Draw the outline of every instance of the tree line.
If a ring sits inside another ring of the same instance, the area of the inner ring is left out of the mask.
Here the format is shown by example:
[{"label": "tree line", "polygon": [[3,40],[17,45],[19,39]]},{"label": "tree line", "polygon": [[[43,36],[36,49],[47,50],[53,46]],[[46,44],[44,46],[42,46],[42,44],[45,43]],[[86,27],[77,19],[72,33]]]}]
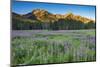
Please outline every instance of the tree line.
[{"label": "tree line", "polygon": [[87,22],[89,23],[84,23],[79,21],[66,19],[67,20],[63,19],[59,19],[58,21],[52,22],[43,22],[36,20],[29,20],[25,19],[27,20],[23,19],[13,18],[12,21],[12,29],[15,30],[73,30],[86,29],[95,29],[95,23],[93,21]]}]

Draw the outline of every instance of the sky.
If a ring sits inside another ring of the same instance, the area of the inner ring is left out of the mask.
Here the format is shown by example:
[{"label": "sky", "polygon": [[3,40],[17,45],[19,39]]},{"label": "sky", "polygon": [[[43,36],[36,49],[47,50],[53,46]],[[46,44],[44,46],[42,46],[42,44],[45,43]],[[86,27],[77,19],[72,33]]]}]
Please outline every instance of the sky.
[{"label": "sky", "polygon": [[55,3],[57,4],[53,3],[46,3],[36,2],[32,2],[18,1],[13,1],[12,4],[12,12],[14,12],[20,14],[26,14],[30,12],[35,9],[42,9],[46,10],[51,13],[56,14],[62,14],[63,15],[68,13],[72,13],[76,15],[78,15],[89,18],[95,20],[95,13],[96,9],[95,11],[95,6],[80,5],[66,4],[59,4]]}]

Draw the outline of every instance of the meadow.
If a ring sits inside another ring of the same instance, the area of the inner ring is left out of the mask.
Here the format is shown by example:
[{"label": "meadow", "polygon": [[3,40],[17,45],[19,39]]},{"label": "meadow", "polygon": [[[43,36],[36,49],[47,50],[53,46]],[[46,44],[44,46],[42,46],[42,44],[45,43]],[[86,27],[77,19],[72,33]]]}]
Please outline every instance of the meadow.
[{"label": "meadow", "polygon": [[58,63],[77,62],[94,61],[96,60],[96,40],[95,42],[96,37],[95,34],[96,34],[94,29],[90,30],[58,30],[54,31],[48,30],[13,30],[12,33],[12,39],[11,43],[12,49],[11,48],[12,53],[11,57],[13,58],[11,60],[12,64],[17,65],[36,64],[41,64]]}]

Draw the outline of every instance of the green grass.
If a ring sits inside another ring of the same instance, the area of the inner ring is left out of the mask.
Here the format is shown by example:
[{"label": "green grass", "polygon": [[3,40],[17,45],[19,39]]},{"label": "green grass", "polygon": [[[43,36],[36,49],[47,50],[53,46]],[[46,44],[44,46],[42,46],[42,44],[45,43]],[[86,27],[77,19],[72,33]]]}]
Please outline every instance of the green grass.
[{"label": "green grass", "polygon": [[[89,37],[94,36],[95,36],[95,35],[94,31],[86,32],[78,31],[77,33],[73,32],[68,33],[64,34],[66,33],[58,34],[40,34],[42,33],[35,34],[31,37],[16,37],[12,39],[12,64],[16,65],[17,64],[39,64],[56,63],[71,62],[88,61],[94,61],[96,60],[95,47],[95,43],[90,43],[92,42],[88,41],[88,37],[87,37],[89,34]],[[38,39],[33,39],[36,38]],[[43,38],[45,39],[40,39]]]}]

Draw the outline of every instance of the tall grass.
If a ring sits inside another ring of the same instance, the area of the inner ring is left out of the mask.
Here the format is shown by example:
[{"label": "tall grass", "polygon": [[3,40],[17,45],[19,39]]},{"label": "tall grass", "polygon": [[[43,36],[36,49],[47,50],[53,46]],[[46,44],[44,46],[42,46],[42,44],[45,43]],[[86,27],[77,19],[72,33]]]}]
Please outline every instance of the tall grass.
[{"label": "tall grass", "polygon": [[95,34],[92,33],[94,32],[88,33],[84,34],[84,35],[81,33],[72,33],[66,34],[68,33],[60,34],[50,34],[52,35],[44,34],[35,34],[34,36],[30,37],[14,37],[12,40],[12,64],[16,65],[17,64],[39,64],[56,63],[71,62],[88,61],[94,61],[96,60],[95,47]]}]

